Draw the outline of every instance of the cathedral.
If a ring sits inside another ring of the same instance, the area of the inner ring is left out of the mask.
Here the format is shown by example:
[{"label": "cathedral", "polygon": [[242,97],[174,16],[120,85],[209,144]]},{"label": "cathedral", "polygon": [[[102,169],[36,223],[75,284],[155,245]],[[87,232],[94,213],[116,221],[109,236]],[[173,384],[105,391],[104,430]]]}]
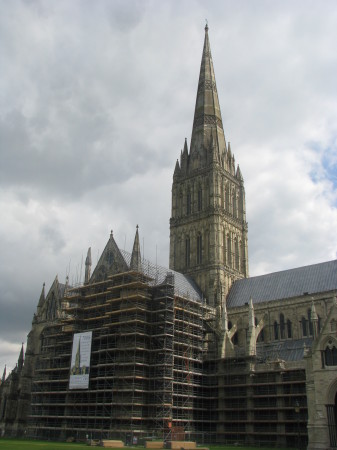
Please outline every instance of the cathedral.
[{"label": "cathedral", "polygon": [[57,440],[118,439],[129,445],[154,440],[167,444],[174,441],[195,441],[198,445],[231,443],[250,445],[305,448],[309,450],[337,449],[337,260],[249,278],[248,257],[248,228],[246,220],[244,179],[224,132],[208,33],[206,26],[190,146],[185,141],[173,173],[169,268],[161,267],[141,257],[138,225],[131,253],[118,247],[112,232],[95,268],[91,270],[91,248],[86,255],[84,282],[78,285],[63,284],[56,278],[47,293],[43,286],[27,341],[26,351],[22,348],[16,368],[9,374],[4,370],[0,386],[0,435]]}]

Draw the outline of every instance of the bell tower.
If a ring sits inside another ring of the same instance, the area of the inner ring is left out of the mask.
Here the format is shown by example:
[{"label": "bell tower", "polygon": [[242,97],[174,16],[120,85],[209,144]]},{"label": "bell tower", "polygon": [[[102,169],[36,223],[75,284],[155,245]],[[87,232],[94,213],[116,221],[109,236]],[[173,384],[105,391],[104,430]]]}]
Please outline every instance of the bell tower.
[{"label": "bell tower", "polygon": [[247,231],[244,183],[239,166],[237,166],[229,144],[225,139],[208,34],[208,26],[206,25],[204,42],[190,148],[189,150],[186,138],[180,157],[175,166],[172,189],[172,207],[170,223],[170,268],[191,276],[202,290],[209,304],[215,306],[223,305],[232,282],[237,279],[248,277],[248,262]]}]

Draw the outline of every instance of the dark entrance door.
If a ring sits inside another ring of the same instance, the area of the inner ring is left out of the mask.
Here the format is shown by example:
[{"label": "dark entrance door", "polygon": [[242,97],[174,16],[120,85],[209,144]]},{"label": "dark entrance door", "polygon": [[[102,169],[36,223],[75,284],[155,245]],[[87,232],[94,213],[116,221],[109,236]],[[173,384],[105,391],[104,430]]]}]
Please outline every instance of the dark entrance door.
[{"label": "dark entrance door", "polygon": [[328,425],[329,429],[330,445],[333,448],[337,448],[337,393],[335,396],[335,401],[333,405],[326,405],[327,411]]}]

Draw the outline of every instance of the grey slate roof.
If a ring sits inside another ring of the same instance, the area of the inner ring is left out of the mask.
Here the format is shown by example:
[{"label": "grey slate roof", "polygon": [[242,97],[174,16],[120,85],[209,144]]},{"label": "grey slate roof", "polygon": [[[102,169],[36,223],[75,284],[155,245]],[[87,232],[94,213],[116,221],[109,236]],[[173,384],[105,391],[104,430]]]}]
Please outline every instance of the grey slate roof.
[{"label": "grey slate roof", "polygon": [[[158,286],[166,282],[167,277],[173,276],[174,292],[175,294],[183,297],[192,299],[198,301],[203,301],[203,296],[201,291],[195,282],[188,276],[172,270],[163,267],[153,263],[145,259],[141,259],[141,269],[143,273],[152,279],[149,284],[153,286]],[[121,253],[126,263],[126,264],[130,266],[131,258],[131,254],[123,250],[120,250]]]},{"label": "grey slate roof", "polygon": [[241,306],[248,302],[251,297],[254,304],[267,301],[272,301],[290,298],[303,295],[304,293],[313,294],[337,290],[337,260],[297,268],[239,280],[234,283],[229,293],[227,300],[227,304],[228,308]]},{"label": "grey slate roof", "polygon": [[313,339],[310,337],[294,340],[277,341],[264,344],[265,343],[257,343],[257,357],[264,362],[273,361],[278,359],[286,361],[297,361],[302,360],[304,356],[304,352],[306,348],[311,348]]}]

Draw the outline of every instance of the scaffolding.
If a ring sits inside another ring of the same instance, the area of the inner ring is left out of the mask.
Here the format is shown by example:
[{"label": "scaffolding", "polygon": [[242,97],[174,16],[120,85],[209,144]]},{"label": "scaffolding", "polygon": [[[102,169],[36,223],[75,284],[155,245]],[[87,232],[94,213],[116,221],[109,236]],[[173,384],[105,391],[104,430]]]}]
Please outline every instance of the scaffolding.
[{"label": "scaffolding", "polygon": [[217,442],[226,443],[239,443],[247,445],[262,445],[296,447],[300,441],[303,446],[307,441],[307,416],[306,384],[305,370],[299,367],[287,368],[282,364],[272,364],[260,363],[256,357],[248,357],[244,358],[229,358],[218,362],[218,397]]},{"label": "scaffolding", "polygon": [[[143,262],[141,272],[129,271],[108,276],[105,280],[76,287],[67,291],[62,302],[62,318],[46,326],[41,336],[41,350],[38,356],[33,383],[31,413],[29,421],[29,435],[35,438],[64,439],[70,437],[78,439],[121,439],[127,444],[149,437],[171,441],[179,431],[179,437],[188,440],[199,435],[203,420],[207,415],[207,404],[202,400],[205,395],[204,384],[209,381],[203,375],[204,342],[205,338],[204,317],[209,309],[193,286],[185,281],[181,274],[164,271]],[[92,340],[89,389],[84,390],[69,390],[69,381],[73,334],[92,330]]]}]

